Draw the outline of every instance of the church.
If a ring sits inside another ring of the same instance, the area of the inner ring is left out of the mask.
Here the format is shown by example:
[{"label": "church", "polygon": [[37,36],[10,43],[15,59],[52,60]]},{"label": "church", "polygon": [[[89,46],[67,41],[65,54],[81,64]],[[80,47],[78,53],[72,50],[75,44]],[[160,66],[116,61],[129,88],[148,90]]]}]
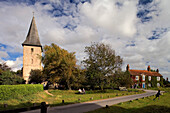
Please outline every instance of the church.
[{"label": "church", "polygon": [[28,33],[25,40],[22,44],[23,48],[23,77],[25,81],[26,79],[26,84],[28,84],[30,74],[31,70],[38,69],[42,70],[41,60],[42,54],[42,50],[43,52],[42,46],[40,42],[37,28],[35,21],[35,17],[33,16],[30,26]]}]

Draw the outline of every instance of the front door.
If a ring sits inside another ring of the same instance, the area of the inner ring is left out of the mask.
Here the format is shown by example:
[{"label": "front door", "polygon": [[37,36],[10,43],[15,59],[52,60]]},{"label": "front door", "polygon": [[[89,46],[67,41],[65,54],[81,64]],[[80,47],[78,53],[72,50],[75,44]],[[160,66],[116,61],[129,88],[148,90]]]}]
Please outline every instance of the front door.
[{"label": "front door", "polygon": [[145,83],[143,83],[142,86],[142,88],[145,88]]}]

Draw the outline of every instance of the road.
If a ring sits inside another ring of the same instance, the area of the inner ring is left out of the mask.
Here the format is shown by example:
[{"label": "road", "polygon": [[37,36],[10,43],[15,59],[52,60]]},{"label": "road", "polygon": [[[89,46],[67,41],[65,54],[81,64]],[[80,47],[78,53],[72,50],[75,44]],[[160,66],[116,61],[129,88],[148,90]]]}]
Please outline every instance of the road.
[{"label": "road", "polygon": [[[156,91],[150,90],[146,90],[145,89],[146,93],[140,94],[131,95],[118,97],[106,99],[93,101],[81,103],[67,105],[63,106],[49,107],[48,106],[47,113],[82,113],[94,110],[99,108],[104,107],[107,105],[109,105],[109,106],[123,102],[124,102],[137,99],[140,98],[141,98],[154,95],[158,92]],[[36,110],[35,110],[24,112],[21,113],[40,113],[40,109]]]}]

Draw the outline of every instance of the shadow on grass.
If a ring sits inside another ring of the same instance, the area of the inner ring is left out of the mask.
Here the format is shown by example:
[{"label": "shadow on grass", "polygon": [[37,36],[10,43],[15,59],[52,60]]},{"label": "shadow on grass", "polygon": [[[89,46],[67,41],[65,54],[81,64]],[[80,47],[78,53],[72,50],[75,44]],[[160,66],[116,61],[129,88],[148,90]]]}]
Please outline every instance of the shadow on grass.
[{"label": "shadow on grass", "polygon": [[[27,111],[34,110],[42,108],[40,107],[41,103],[34,103],[34,104],[30,102],[25,102],[27,103],[23,103],[16,105],[7,105],[5,109],[4,104],[2,104],[4,105],[0,104],[0,113],[17,113]],[[65,105],[72,104],[76,104],[72,102],[64,102],[66,103],[52,104],[48,105],[48,104],[46,105],[52,107]]]},{"label": "shadow on grass", "polygon": [[116,106],[112,106],[108,108],[104,108],[100,109],[90,112],[87,113],[170,113],[170,107],[165,106],[151,105],[149,106],[148,106],[140,108],[131,108],[127,109],[122,107]]},{"label": "shadow on grass", "polygon": [[25,111],[33,110],[41,108],[40,107],[40,103],[34,103],[34,104],[30,102],[25,102],[27,103],[21,103],[17,105],[8,105],[0,104],[0,113],[17,113]]}]

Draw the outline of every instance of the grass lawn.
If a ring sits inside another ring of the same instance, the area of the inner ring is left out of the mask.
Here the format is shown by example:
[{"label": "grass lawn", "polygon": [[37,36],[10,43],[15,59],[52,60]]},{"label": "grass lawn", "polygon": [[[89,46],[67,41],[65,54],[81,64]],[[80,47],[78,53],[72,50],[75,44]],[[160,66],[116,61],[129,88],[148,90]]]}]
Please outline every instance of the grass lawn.
[{"label": "grass lawn", "polygon": [[131,102],[127,102],[116,104],[118,105],[111,106],[108,108],[103,108],[93,111],[87,113],[170,113],[170,88],[162,88],[159,90],[163,90],[167,92],[165,93],[164,94],[160,96],[160,100],[156,99],[157,100],[153,101],[153,98],[155,98],[155,96],[153,96],[143,99],[135,100]]},{"label": "grass lawn", "polygon": [[[26,96],[20,97],[16,99],[4,100],[0,100],[0,111],[2,111],[6,110],[19,108],[32,107],[34,102],[36,105],[40,105],[41,102],[45,102],[49,104],[50,104],[50,106],[64,105],[67,104],[78,103],[88,101],[103,99],[107,98],[111,98],[116,97],[117,93],[119,95],[117,96],[129,95],[143,93],[143,91],[140,91],[136,92],[136,90],[132,90],[130,89],[129,91],[125,91],[111,90],[106,90],[103,92],[102,92],[98,90],[90,91],[86,91],[86,94],[75,94],[79,91],[71,90],[48,90],[50,93],[54,95],[55,96],[51,96],[49,95],[44,92],[39,92],[39,93],[28,96]],[[4,104],[8,104],[8,107],[6,108],[4,108]],[[62,100],[64,100],[64,104],[63,105]],[[92,98],[94,99],[89,99]]]}]

